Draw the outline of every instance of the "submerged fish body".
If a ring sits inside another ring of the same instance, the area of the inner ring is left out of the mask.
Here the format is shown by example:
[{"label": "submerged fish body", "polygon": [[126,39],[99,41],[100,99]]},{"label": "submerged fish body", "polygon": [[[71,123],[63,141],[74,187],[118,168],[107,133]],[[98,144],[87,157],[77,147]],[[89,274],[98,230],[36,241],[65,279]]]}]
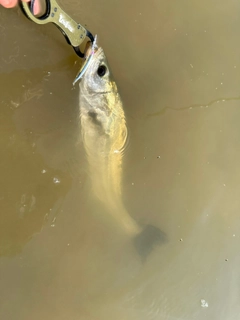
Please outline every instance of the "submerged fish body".
[{"label": "submerged fish body", "polygon": [[154,227],[142,229],[134,219],[128,213],[123,203],[121,194],[122,174],[122,163],[123,153],[127,137],[127,128],[122,103],[116,84],[112,78],[105,55],[102,49],[98,48],[94,54],[88,67],[84,75],[80,81],[80,94],[79,98],[81,127],[83,143],[85,148],[92,182],[92,188],[94,193],[104,204],[108,212],[124,230],[129,235],[135,237],[135,243],[138,248],[144,243],[144,237],[149,243],[144,252],[148,252],[153,243],[162,238],[163,234],[159,229]]},{"label": "submerged fish body", "polygon": [[83,142],[87,156],[94,194],[103,202],[107,210],[124,229],[129,235],[135,235],[142,231],[141,229],[133,218],[127,212],[123,204],[121,194],[122,172],[122,162],[123,152],[127,137],[127,128],[122,103],[116,84],[112,78],[105,55],[102,49],[98,47],[86,72],[80,82],[80,96],[79,100],[80,108],[80,115],[82,135]]}]

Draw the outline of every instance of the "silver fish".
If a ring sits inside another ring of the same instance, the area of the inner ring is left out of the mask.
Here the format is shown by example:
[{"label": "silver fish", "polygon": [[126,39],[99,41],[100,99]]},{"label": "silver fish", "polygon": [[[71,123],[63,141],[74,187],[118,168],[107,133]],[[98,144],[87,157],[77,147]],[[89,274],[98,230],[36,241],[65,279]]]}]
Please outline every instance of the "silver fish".
[{"label": "silver fish", "polygon": [[[111,75],[106,57],[102,48],[97,47],[93,56],[79,84],[80,90],[79,100],[82,137],[83,142],[87,156],[92,183],[92,187],[95,194],[105,206],[107,210],[124,230],[131,236],[137,236],[143,232],[146,233],[145,227],[144,231],[133,218],[128,213],[123,203],[121,194],[122,176],[122,163],[123,153],[127,137],[127,130],[124,112],[121,99],[118,92],[117,86]],[[152,233],[153,229],[147,231]]]}]

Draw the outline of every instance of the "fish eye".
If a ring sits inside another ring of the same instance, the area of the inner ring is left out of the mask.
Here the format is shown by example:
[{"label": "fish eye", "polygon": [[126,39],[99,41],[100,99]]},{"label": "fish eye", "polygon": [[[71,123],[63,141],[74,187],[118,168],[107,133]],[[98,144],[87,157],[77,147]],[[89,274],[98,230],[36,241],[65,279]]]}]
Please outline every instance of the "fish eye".
[{"label": "fish eye", "polygon": [[102,77],[106,74],[107,68],[105,65],[100,65],[97,70],[97,73],[99,77]]}]

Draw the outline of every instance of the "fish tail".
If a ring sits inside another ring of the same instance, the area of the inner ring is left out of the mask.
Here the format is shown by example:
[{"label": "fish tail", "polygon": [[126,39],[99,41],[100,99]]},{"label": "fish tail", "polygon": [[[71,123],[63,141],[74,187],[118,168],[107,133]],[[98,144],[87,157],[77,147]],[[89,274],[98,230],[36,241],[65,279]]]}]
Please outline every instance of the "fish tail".
[{"label": "fish tail", "polygon": [[159,245],[166,242],[167,238],[166,239],[166,234],[158,228],[154,226],[150,225],[147,225],[134,239],[134,244],[137,251],[141,257],[144,262],[148,256],[156,245]]}]

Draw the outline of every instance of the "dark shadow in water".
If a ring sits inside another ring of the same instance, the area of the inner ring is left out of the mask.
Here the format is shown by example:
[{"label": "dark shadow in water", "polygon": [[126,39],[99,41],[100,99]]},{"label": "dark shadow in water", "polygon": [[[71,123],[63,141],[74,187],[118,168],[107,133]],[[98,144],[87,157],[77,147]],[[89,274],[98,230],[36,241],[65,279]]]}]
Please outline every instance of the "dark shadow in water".
[{"label": "dark shadow in water", "polygon": [[156,245],[160,245],[161,244],[166,243],[167,239],[166,234],[158,228],[154,226],[150,225],[147,225],[139,235],[134,239],[134,243],[137,251],[141,257],[143,262],[144,261],[145,261]]}]

